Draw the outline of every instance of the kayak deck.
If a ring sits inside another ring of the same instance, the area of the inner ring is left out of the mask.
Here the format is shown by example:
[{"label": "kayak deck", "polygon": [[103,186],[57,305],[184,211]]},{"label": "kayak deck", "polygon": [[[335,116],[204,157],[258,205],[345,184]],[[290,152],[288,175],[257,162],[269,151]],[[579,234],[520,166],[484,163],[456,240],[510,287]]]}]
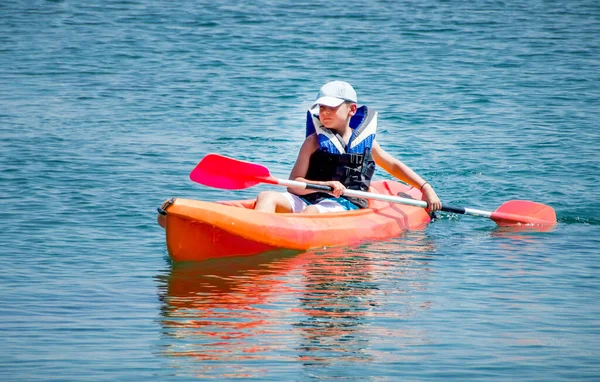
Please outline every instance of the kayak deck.
[{"label": "kayak deck", "polygon": [[[319,214],[267,213],[253,210],[255,200],[209,202],[185,199],[175,199],[169,206],[165,207],[166,215],[165,229],[168,252],[173,261],[200,261],[212,258],[253,255],[269,251],[284,250],[293,250],[304,251],[315,248],[351,244],[367,240],[374,240],[392,237],[406,230],[423,228],[431,218],[423,208],[373,200],[369,200],[369,209]],[[420,200],[423,194],[417,189],[394,181],[374,181],[371,185],[375,192],[388,195],[397,195]]]}]

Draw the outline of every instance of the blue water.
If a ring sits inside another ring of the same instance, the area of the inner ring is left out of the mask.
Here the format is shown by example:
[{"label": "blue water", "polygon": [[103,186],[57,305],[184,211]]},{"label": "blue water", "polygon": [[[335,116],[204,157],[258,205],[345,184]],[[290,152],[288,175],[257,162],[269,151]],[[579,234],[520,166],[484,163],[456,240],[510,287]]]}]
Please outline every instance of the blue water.
[{"label": "blue water", "polygon": [[[600,5],[596,0],[564,1],[434,1],[315,2],[258,0],[254,2],[86,1],[4,0],[0,5],[0,191],[3,222],[0,232],[0,379],[4,381],[195,380],[478,380],[483,381],[600,380],[600,217],[600,148]],[[276,176],[287,177],[303,138],[305,111],[324,82],[341,78],[354,84],[360,101],[380,111],[379,141],[386,150],[409,165],[433,185],[444,203],[491,210],[510,199],[529,199],[555,207],[559,223],[552,231],[510,231],[482,218],[444,214],[425,229],[385,241],[297,254],[277,254],[183,266],[169,263],[163,230],[155,223],[156,207],[170,196],[210,200],[250,198],[267,185],[237,192],[209,189],[189,181],[188,173],[210,151],[263,164]]]}]

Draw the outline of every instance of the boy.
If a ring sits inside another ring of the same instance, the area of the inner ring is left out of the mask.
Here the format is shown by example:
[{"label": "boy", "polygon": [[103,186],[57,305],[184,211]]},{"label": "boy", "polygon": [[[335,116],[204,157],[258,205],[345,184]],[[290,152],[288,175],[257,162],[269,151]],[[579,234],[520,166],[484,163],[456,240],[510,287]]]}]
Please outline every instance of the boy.
[{"label": "boy", "polygon": [[329,193],[316,192],[306,189],[288,188],[288,192],[263,191],[258,195],[255,209],[267,212],[286,212],[319,213],[349,210],[368,207],[368,203],[365,199],[346,197],[342,195],[346,188],[367,191],[376,164],[400,180],[420,189],[432,212],[441,209],[441,203],[432,186],[407,166],[384,151],[375,139],[376,117],[363,106],[366,114],[359,126],[354,129],[350,126],[351,119],[357,112],[357,95],[352,86],[344,81],[332,81],[322,86],[311,110],[319,110],[318,118],[314,118],[316,130],[305,139],[289,178],[298,181],[331,186],[333,190]]}]

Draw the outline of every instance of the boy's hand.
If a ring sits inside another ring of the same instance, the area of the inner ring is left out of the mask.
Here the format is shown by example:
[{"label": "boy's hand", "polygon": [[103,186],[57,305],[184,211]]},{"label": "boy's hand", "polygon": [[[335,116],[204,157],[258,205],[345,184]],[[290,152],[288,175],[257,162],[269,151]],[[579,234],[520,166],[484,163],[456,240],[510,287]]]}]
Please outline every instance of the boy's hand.
[{"label": "boy's hand", "polygon": [[333,189],[329,193],[336,197],[340,197],[342,195],[346,188],[343,184],[338,181],[328,181],[323,183]]},{"label": "boy's hand", "polygon": [[423,188],[422,193],[423,191],[423,196],[424,200],[429,204],[427,209],[430,213],[442,209],[442,204],[439,198],[435,192],[432,186],[427,183]]}]

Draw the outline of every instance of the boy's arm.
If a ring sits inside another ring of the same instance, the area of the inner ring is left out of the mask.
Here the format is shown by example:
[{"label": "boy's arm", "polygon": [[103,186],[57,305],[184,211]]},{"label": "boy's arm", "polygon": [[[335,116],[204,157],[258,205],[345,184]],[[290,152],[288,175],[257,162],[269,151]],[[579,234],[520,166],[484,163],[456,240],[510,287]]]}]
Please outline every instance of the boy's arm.
[{"label": "boy's arm", "polygon": [[429,203],[429,209],[433,211],[441,209],[442,205],[432,186],[409,167],[399,160],[396,159],[381,148],[377,141],[373,142],[372,154],[376,163],[389,173],[398,179],[414,187],[419,189],[423,192],[424,200]]}]

